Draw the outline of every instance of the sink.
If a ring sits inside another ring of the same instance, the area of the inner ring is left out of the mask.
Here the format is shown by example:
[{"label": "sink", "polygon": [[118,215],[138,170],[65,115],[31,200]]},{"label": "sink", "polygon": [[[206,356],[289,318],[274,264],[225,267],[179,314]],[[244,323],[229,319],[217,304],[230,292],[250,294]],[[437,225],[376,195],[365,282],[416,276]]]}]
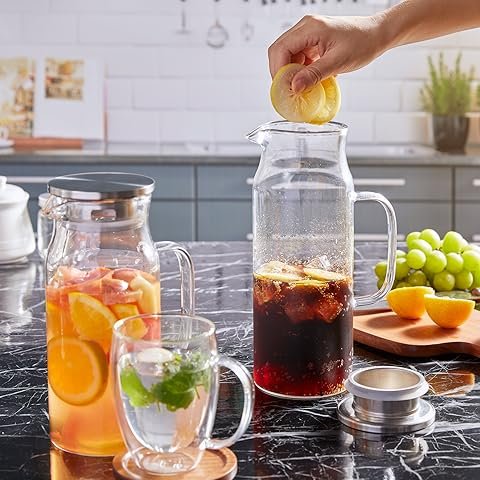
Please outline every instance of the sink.
[{"label": "sink", "polygon": [[383,157],[422,156],[422,157],[435,155],[436,151],[432,147],[421,145],[349,145],[347,148],[347,156],[368,157]]}]

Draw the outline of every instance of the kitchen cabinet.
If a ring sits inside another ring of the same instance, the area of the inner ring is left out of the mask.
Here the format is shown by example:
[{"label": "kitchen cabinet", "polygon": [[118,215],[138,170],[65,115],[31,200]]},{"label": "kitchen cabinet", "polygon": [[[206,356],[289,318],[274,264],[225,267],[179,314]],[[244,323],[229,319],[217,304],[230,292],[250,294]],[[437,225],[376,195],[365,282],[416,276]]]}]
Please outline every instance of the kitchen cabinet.
[{"label": "kitchen cabinet", "polygon": [[[8,176],[9,182],[20,185],[30,193],[29,209],[32,220],[36,226],[37,196],[46,190],[46,182],[54,176],[85,171],[122,171],[140,173],[153,177],[157,184],[153,195],[150,219],[152,234],[156,240],[168,239],[178,241],[205,240],[240,240],[251,239],[252,227],[252,210],[251,191],[256,165],[250,158],[247,163],[241,158],[229,162],[221,159],[212,164],[204,164],[201,157],[191,159],[180,164],[154,162],[148,158],[138,157],[116,162],[106,156],[104,162],[80,161],[57,163],[42,156],[38,156],[24,164],[19,161],[1,161],[0,174]],[[381,193],[391,201],[397,213],[399,238],[410,231],[422,229],[428,226],[436,229],[442,234],[451,229],[459,230],[470,240],[480,241],[480,223],[477,219],[477,205],[480,200],[480,167],[464,165],[459,166],[447,161],[445,165],[403,164],[387,165],[379,159],[379,164],[355,162],[351,169],[357,191],[367,190]],[[377,204],[362,202],[355,205],[356,240],[382,240],[386,238],[386,220],[382,207]]]},{"label": "kitchen cabinet", "polygon": [[478,215],[480,199],[480,168],[472,167],[460,167],[455,169],[455,191],[456,195],[455,212],[455,229],[462,233],[470,241],[480,242],[480,220]]},{"label": "kitchen cabinet", "polygon": [[195,239],[195,190],[194,167],[190,165],[153,165],[131,164],[127,165],[106,163],[101,165],[75,163],[59,165],[60,164],[46,164],[33,165],[7,164],[0,165],[0,174],[7,176],[9,183],[17,184],[26,190],[31,196],[27,206],[35,229],[38,209],[38,195],[46,191],[46,185],[49,180],[56,176],[82,172],[103,171],[119,171],[143,174],[154,178],[156,185],[152,198],[150,217],[150,226],[154,240],[163,240],[186,241]]},{"label": "kitchen cabinet", "polygon": [[233,201],[208,201],[200,200],[198,203],[198,240],[202,240],[206,241],[215,240],[227,241],[230,240],[247,240],[251,239],[252,227],[252,206],[250,201],[237,202]]},{"label": "kitchen cabinet", "polygon": [[[399,238],[403,239],[409,232],[422,229],[428,226],[440,232],[445,232],[453,228],[454,217],[452,201],[453,197],[453,173],[451,167],[383,166],[359,166],[351,168],[356,191],[374,191],[382,194],[391,201],[396,212]],[[357,240],[386,240],[386,219],[381,206],[371,202],[363,202],[355,206],[355,231]]]}]

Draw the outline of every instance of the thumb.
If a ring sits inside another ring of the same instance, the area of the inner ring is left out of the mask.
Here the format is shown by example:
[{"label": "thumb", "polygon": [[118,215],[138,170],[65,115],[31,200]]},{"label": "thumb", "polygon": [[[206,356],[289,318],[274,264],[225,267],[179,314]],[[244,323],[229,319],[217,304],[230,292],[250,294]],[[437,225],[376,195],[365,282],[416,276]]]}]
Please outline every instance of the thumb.
[{"label": "thumb", "polygon": [[292,81],[292,88],[295,93],[300,93],[305,90],[312,88],[319,82],[335,74],[334,59],[329,56],[324,56],[318,60],[302,69],[302,70],[295,75]]}]

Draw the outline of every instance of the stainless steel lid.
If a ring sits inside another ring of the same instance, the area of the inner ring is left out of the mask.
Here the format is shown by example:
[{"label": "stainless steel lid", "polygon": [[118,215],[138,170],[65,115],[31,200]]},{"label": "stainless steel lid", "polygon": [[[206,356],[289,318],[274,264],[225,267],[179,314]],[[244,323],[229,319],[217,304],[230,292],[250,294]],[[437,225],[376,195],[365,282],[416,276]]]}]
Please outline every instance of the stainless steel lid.
[{"label": "stainless steel lid", "polygon": [[127,199],[150,194],[154,191],[155,182],[152,178],[142,175],[129,173],[115,172],[93,172],[89,173],[84,173],[67,175],[54,178],[48,184],[48,192],[56,196],[71,200],[90,201],[112,199]]},{"label": "stainless steel lid", "polygon": [[351,428],[365,432],[387,434],[414,432],[425,428],[434,423],[435,417],[435,410],[428,402],[420,398],[428,391],[428,384],[422,375],[412,370],[401,367],[380,366],[360,369],[352,373],[346,383],[346,388],[351,395],[344,399],[338,406],[337,413],[341,422]]}]

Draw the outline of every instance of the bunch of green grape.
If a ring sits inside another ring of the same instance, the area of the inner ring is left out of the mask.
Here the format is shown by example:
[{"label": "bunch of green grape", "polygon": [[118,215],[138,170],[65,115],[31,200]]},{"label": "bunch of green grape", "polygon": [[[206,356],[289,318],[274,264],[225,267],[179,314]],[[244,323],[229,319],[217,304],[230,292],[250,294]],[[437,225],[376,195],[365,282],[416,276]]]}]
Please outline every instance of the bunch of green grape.
[{"label": "bunch of green grape", "polygon": [[[396,257],[395,279],[394,288],[398,288],[414,286],[431,286],[437,291],[470,290],[480,287],[480,247],[468,243],[458,232],[448,231],[442,239],[434,229],[426,229],[421,232],[412,232],[406,237],[407,251],[397,250]],[[375,273],[378,279],[377,284],[380,288],[384,281],[387,267],[387,261],[381,261],[375,267]]]}]

